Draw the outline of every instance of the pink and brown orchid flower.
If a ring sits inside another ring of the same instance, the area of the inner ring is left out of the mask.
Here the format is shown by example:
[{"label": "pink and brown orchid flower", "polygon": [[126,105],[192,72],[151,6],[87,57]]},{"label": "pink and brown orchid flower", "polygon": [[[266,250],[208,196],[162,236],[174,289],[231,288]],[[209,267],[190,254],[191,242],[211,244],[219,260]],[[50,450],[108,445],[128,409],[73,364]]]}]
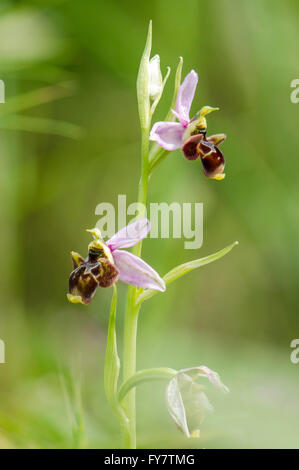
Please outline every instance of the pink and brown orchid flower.
[{"label": "pink and brown orchid flower", "polygon": [[150,230],[150,223],[148,219],[144,218],[136,221],[123,228],[106,242],[102,240],[100,229],[95,228],[88,231],[93,235],[94,239],[88,246],[88,255],[85,259],[77,253],[73,252],[71,254],[74,268],[69,277],[69,291],[67,295],[69,301],[73,303],[81,303],[86,305],[90,303],[98,287],[109,287],[119,280],[137,287],[165,291],[165,283],[155,270],[140,258],[122,249],[131,247],[135,245],[145,238]]},{"label": "pink and brown orchid flower", "polygon": [[195,160],[200,157],[203,167],[204,174],[209,178],[220,180],[224,178],[225,159],[218,147],[226,138],[225,134],[219,134],[208,137],[206,134],[207,124],[205,116],[211,112],[219,109],[207,106],[203,107],[191,120],[189,116],[198,80],[198,75],[193,69],[185,78],[179,89],[176,104],[176,109],[171,111],[179,122],[161,121],[154,124],[150,134],[150,140],[155,141],[166,150],[171,151],[181,148],[184,155],[188,160]]}]

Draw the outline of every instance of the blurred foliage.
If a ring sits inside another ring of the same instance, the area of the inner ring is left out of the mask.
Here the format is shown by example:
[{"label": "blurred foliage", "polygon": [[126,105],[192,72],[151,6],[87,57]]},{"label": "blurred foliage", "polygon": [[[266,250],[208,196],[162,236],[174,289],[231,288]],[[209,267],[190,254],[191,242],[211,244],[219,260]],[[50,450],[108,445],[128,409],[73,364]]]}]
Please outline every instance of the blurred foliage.
[{"label": "blurred foliage", "polygon": [[[290,102],[290,81],[299,77],[297,46],[299,38],[299,4],[294,0],[215,0],[209,3],[202,0],[154,0],[150,2],[87,0],[34,0],[22,1],[2,0],[0,8],[0,77],[6,85],[6,104],[0,104],[1,173],[2,229],[0,233],[2,256],[0,336],[6,343],[6,364],[0,364],[0,447],[66,447],[87,445],[80,434],[84,426],[89,447],[119,447],[118,429],[103,394],[103,359],[111,290],[101,290],[89,308],[67,304],[65,293],[71,265],[69,251],[85,252],[89,238],[84,229],[96,224],[95,206],[104,201],[116,204],[118,194],[126,194],[128,203],[135,201],[140,168],[139,155],[139,133],[135,91],[136,77],[149,19],[153,18],[153,53],[160,53],[163,70],[170,64],[172,73],[155,117],[162,120],[169,107],[177,58],[184,56],[184,74],[194,67],[200,78],[193,111],[206,104],[221,107],[209,120],[209,133],[225,132],[228,137],[222,148],[227,160],[225,181],[219,183],[205,179],[199,162],[187,162],[178,151],[170,155],[151,178],[150,201],[204,202],[204,245],[196,252],[183,250],[183,240],[146,240],[143,254],[162,275],[178,264],[213,253],[237,239],[241,243],[228,256],[185,277],[170,286],[166,293],[147,302],[140,318],[139,367],[166,365],[178,369],[203,364],[217,371],[231,390],[230,395],[215,399],[216,412],[205,419],[200,441],[188,441],[174,428],[165,410],[163,384],[142,385],[138,393],[140,447],[298,447],[298,367],[290,363],[290,340],[298,336],[299,223],[297,218],[299,161],[297,157],[299,107]],[[121,330],[125,289],[121,286],[118,319]],[[79,373],[81,392],[74,391],[73,383]],[[82,412],[77,398],[82,393]]]}]

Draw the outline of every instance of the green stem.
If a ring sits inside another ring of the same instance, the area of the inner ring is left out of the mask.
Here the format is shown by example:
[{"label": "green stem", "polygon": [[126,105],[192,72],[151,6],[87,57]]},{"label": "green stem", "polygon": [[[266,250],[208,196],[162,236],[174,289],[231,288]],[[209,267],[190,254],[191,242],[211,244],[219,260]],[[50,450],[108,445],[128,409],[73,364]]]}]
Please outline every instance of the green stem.
[{"label": "green stem", "polygon": [[[138,193],[138,202],[143,204],[143,213],[139,214],[140,218],[145,217],[145,209],[147,201],[148,186],[149,176],[149,132],[150,122],[149,127],[145,129],[142,129],[142,142],[141,146],[142,164],[141,177],[139,182]],[[141,254],[142,246],[142,241],[133,247],[133,253],[138,256],[142,255]]]},{"label": "green stem", "polygon": [[104,374],[104,380],[105,390],[108,401],[120,424],[124,437],[128,435],[128,428],[129,422],[125,414],[123,409],[120,405],[117,398],[117,388],[120,365],[117,348],[116,329],[116,317],[117,295],[117,290],[115,285],[113,285],[113,291],[114,289],[111,305],[108,330]]},{"label": "green stem", "polygon": [[149,166],[149,174],[151,175],[156,168],[160,165],[168,155],[170,152],[161,147],[157,146],[156,148],[154,145],[154,148],[150,155]]},{"label": "green stem", "polygon": [[[151,122],[149,87],[149,62],[151,50],[152,38],[152,23],[150,20],[146,43],[141,60],[137,80],[137,98],[142,137],[141,148],[141,161],[142,163],[141,176],[138,189],[138,202],[146,206],[149,175],[148,171],[149,161],[149,133]],[[128,297],[125,315],[123,365],[123,381],[128,380],[136,371],[136,349],[137,327],[139,308],[135,306],[138,291],[135,286],[130,286],[128,290]],[[128,432],[124,436],[124,443],[126,448],[136,448],[136,417],[135,390],[132,390],[126,397],[123,403],[123,408],[128,419]],[[133,247],[133,254],[140,256],[142,248],[142,241]],[[138,217],[144,217],[145,213],[141,213]]]},{"label": "green stem", "polygon": [[[123,366],[123,380],[126,381],[136,372],[136,350],[137,328],[138,316],[139,310],[134,309],[135,288],[130,286],[128,293],[128,298],[125,316],[124,339]],[[127,396],[123,403],[123,407],[127,416],[129,421],[128,428],[128,433],[122,437],[124,437],[124,444],[125,448],[133,449],[136,448],[136,418],[135,395],[135,390],[132,390]]]},{"label": "green stem", "polygon": [[[135,286],[130,286],[128,292],[128,298],[125,316],[124,337],[123,370],[123,382],[127,381],[132,376],[136,373],[136,352],[137,330],[138,316],[140,307],[136,307],[136,302],[138,291]],[[142,129],[142,146],[141,150],[142,158],[142,169],[138,192],[138,202],[142,203],[144,208],[146,206],[148,186],[149,136],[150,122],[147,129]],[[129,420],[128,432],[124,437],[124,443],[126,448],[136,448],[136,405],[135,390],[131,390],[127,395],[123,403],[123,407]],[[142,248],[142,241],[133,248],[133,253],[140,257]],[[146,214],[140,214],[141,218]]]}]

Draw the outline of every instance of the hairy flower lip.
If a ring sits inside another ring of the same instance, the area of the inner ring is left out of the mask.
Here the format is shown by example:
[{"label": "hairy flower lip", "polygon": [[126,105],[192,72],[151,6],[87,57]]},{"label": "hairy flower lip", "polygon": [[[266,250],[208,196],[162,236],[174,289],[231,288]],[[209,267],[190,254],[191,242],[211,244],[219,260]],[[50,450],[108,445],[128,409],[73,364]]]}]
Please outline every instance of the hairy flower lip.
[{"label": "hairy flower lip", "polygon": [[[203,168],[203,171],[206,177],[211,178],[218,177],[220,180],[225,167],[225,160],[222,153],[217,146],[226,139],[224,134],[207,137],[205,132],[190,137],[184,144],[182,148],[183,153],[186,158],[191,161],[198,159],[200,157]],[[213,142],[218,142],[217,145]]]},{"label": "hairy flower lip", "polygon": [[202,164],[204,173],[208,178],[214,178],[221,175],[223,173],[225,166],[225,161],[224,157],[222,153],[218,148],[218,147],[210,143],[202,141],[198,145],[198,152],[201,159]]},{"label": "hairy flower lip", "polygon": [[205,137],[201,134],[196,135],[192,136],[183,144],[182,149],[182,151],[184,155],[188,160],[192,161],[198,159],[199,157],[198,147],[200,143],[203,139]]},{"label": "hairy flower lip", "polygon": [[97,280],[97,269],[100,274],[99,267],[99,263],[90,263],[87,261],[85,261],[72,271],[69,278],[69,294],[68,298],[71,302],[76,303],[82,303],[87,306],[91,301],[99,284]]}]

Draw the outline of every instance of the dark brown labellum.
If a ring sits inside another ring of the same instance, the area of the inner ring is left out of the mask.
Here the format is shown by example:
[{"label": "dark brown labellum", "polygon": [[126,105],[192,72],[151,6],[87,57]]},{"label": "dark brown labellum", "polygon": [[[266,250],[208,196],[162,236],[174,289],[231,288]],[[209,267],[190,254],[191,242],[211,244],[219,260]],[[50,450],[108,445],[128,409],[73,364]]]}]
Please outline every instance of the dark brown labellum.
[{"label": "dark brown labellum", "polygon": [[91,263],[84,263],[77,268],[70,274],[69,281],[69,293],[75,296],[79,296],[84,304],[88,304],[92,299],[99,284],[98,283],[96,278],[99,274],[100,270],[100,263]]},{"label": "dark brown labellum", "polygon": [[99,284],[99,286],[106,288],[111,286],[117,281],[119,273],[118,269],[108,260],[104,258],[100,258],[101,266],[101,272],[97,279]]},{"label": "dark brown labellum", "polygon": [[190,137],[184,144],[182,148],[185,157],[189,160],[195,160],[199,157],[198,150],[198,145],[203,138],[203,134],[198,134]]},{"label": "dark brown labellum", "polygon": [[88,257],[84,260],[78,253],[72,253],[72,257],[74,269],[71,273],[69,279],[69,293],[73,296],[80,297],[84,304],[89,304],[93,297],[97,288],[100,286],[105,288],[112,286],[117,281],[119,273],[118,269],[115,266],[105,255],[103,250],[97,251],[89,250]]},{"label": "dark brown labellum", "polygon": [[207,177],[215,177],[223,172],[225,166],[225,162],[224,157],[221,151],[213,143],[206,141],[201,141],[198,145],[198,154],[200,155],[203,167],[203,171]]},{"label": "dark brown labellum", "polygon": [[225,134],[218,134],[208,137],[206,136],[206,132],[202,130],[199,134],[191,135],[182,147],[183,155],[189,160],[195,160],[200,156],[203,167],[204,174],[210,178],[221,177],[225,166],[225,159],[218,147],[226,138]]}]

